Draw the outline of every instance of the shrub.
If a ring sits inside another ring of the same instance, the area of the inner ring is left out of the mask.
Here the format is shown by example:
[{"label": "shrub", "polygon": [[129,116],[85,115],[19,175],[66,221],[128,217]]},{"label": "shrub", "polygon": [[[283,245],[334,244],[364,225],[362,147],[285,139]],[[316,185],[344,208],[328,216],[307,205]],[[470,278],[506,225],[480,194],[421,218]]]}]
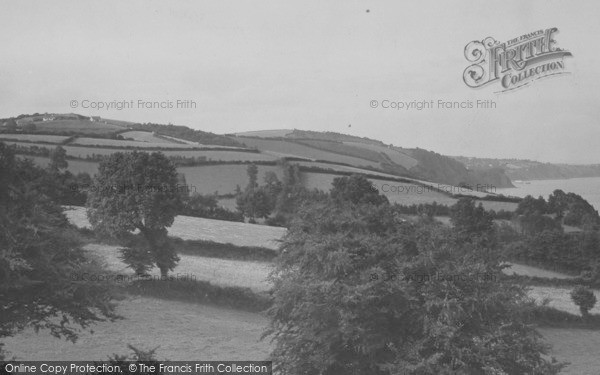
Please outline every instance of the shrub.
[{"label": "shrub", "polygon": [[597,300],[593,292],[589,289],[583,286],[579,286],[573,289],[571,293],[571,297],[574,303],[579,306],[582,316],[586,317],[589,315],[589,311],[593,308],[597,301]]}]

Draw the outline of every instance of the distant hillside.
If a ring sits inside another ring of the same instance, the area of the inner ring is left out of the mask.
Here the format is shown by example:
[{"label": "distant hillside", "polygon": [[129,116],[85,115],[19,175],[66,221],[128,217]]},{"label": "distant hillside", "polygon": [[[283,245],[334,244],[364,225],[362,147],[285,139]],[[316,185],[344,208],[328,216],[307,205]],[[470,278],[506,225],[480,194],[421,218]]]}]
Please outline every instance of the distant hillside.
[{"label": "distant hillside", "polygon": [[[158,136],[171,137],[177,139],[182,143],[186,141],[200,144],[233,147],[242,147],[244,146],[229,137],[208,132],[192,129],[186,126],[167,125],[150,123],[144,124],[108,119],[97,116],[86,116],[74,113],[60,114],[42,114],[36,113],[31,115],[23,114],[12,118],[0,119],[0,132],[7,133],[46,134],[77,136],[88,136],[102,138],[118,139],[118,134],[134,130],[153,132]],[[15,124],[14,129],[9,129],[9,122]]]},{"label": "distant hillside", "polygon": [[132,130],[142,130],[155,132],[161,135],[168,136],[188,141],[196,142],[205,145],[214,145],[234,147],[244,147],[241,143],[230,137],[213,133],[192,129],[186,126],[178,125],[168,125],[149,123],[144,124],[131,124],[128,128]]},{"label": "distant hillside", "polygon": [[600,177],[600,164],[590,165],[581,165],[559,164],[543,163],[529,160],[511,159],[501,159],[481,158],[457,156],[452,158],[462,163],[472,170],[484,168],[499,168],[504,170],[505,174],[513,180],[530,180],[561,179],[587,177]]},{"label": "distant hillside", "polygon": [[441,183],[455,185],[468,185],[473,186],[486,184],[497,188],[514,186],[501,168],[485,168],[468,170],[460,161],[430,151],[419,149],[407,149],[386,144],[380,141],[367,138],[331,132],[325,132],[307,131],[294,129],[272,131],[239,133],[233,138],[250,147],[254,147],[261,151],[291,157],[305,158],[315,161],[323,161],[348,165],[382,171],[393,175],[411,177]]},{"label": "distant hillside", "polygon": [[473,168],[469,169],[461,162],[449,157],[441,155],[437,153],[417,148],[412,151],[411,156],[418,160],[418,164],[411,170],[429,181],[443,182],[448,184],[457,185],[465,184],[472,186],[479,184],[487,184],[496,188],[513,187],[511,180],[504,172],[501,168]]}]

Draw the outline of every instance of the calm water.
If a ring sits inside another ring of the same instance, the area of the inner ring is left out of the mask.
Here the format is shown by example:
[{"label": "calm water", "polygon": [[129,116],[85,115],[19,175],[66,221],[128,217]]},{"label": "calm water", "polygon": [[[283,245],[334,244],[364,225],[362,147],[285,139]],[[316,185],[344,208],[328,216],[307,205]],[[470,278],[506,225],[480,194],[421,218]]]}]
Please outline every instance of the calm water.
[{"label": "calm water", "polygon": [[580,195],[596,208],[595,209],[600,210],[600,177],[595,177],[591,178],[578,178],[559,180],[536,180],[517,183],[513,182],[516,188],[509,188],[497,189],[497,193],[522,197],[530,195],[536,198],[541,195],[546,199],[556,189],[560,189],[566,192],[572,192]]}]

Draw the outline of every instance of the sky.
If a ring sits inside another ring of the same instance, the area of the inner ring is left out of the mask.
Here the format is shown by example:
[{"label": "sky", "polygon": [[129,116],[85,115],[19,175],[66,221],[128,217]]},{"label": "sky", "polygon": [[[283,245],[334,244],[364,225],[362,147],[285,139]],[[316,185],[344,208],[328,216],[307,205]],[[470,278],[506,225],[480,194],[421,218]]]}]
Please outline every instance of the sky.
[{"label": "sky", "polygon": [[[27,113],[73,113],[139,122],[172,123],[219,134],[271,129],[299,129],[338,132],[373,138],[402,147],[419,147],[447,155],[526,159],[563,163],[600,163],[600,92],[599,51],[595,37],[600,34],[600,1],[453,0],[447,1],[260,1],[37,1],[0,1],[0,118]],[[523,88],[501,93],[499,84],[473,89],[463,83],[463,72],[469,64],[463,53],[467,43],[491,36],[502,42],[534,31],[557,26],[556,45],[573,53],[564,60],[567,74],[539,80]],[[424,101],[462,101],[493,100],[497,108],[476,108],[404,110],[381,108],[392,102]],[[116,102],[129,102],[130,108],[115,109]],[[113,103],[113,108],[93,108],[101,103]],[[177,107],[177,101],[190,103],[191,108]]]}]

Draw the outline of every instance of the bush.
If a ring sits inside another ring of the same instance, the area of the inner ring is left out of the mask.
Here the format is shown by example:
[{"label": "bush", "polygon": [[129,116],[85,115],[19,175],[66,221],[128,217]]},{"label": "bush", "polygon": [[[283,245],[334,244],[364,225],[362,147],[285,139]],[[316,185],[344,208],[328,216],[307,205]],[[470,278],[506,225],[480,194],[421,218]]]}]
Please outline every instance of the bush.
[{"label": "bush", "polygon": [[573,289],[571,293],[571,297],[574,303],[579,306],[582,316],[586,317],[589,315],[589,311],[593,308],[597,301],[597,300],[593,292],[589,289],[583,286],[579,286]]}]

